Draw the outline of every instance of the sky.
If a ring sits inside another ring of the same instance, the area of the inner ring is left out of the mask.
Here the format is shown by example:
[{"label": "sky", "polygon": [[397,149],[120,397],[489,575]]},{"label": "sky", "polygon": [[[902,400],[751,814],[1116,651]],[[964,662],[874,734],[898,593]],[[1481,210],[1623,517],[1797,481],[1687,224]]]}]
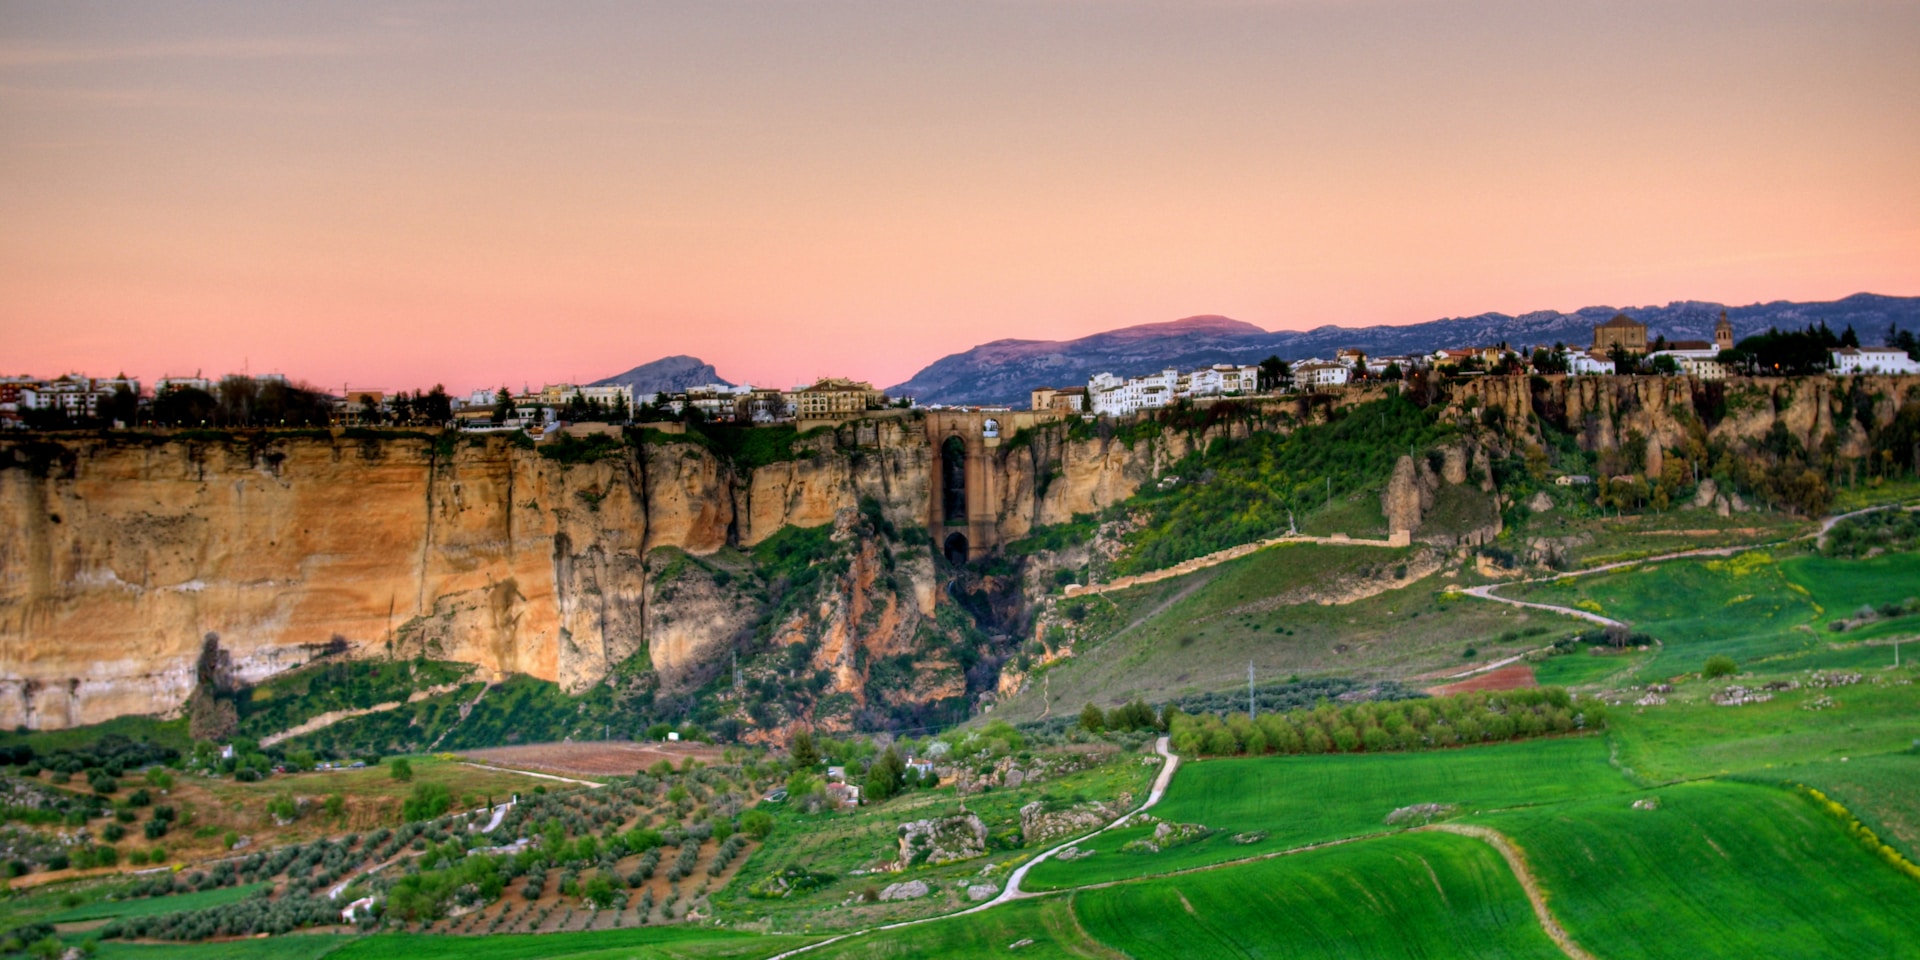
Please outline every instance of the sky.
[{"label": "sky", "polygon": [[0,373],[172,374],[277,371],[321,385],[397,389],[584,382],[672,353],[701,356],[731,380],[785,386],[830,374],[895,384],[938,357],[998,338],[1058,339],[1196,314],[1224,314],[1271,329],[1415,323],[1446,316],[1699,299],[1733,303],[1920,292],[1920,2],[1852,0],[1271,0],[722,0],[520,3],[0,2]]}]

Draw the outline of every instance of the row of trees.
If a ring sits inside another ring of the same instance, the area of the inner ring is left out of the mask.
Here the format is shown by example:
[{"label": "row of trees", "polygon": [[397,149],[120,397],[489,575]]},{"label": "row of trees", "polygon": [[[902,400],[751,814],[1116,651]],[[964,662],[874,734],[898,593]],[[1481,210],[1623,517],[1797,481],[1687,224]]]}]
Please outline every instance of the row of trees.
[{"label": "row of trees", "polygon": [[1408,751],[1449,747],[1464,744],[1515,739],[1601,727],[1605,723],[1604,709],[1596,700],[1576,704],[1563,688],[1541,688],[1510,691],[1466,693],[1428,699],[1321,706],[1252,718],[1240,712],[1226,716],[1174,714],[1169,725],[1173,750],[1184,755],[1303,754]]}]

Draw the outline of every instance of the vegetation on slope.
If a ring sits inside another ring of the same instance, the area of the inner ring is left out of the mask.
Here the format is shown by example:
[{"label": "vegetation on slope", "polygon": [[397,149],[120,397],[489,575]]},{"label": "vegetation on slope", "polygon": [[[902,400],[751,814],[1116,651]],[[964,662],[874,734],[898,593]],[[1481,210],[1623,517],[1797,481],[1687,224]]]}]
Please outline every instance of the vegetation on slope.
[{"label": "vegetation on slope", "polygon": [[1128,550],[1115,564],[1116,573],[1132,573],[1168,567],[1187,559],[1283,533],[1309,512],[1356,491],[1379,490],[1398,457],[1427,449],[1449,433],[1432,414],[1398,394],[1332,414],[1328,423],[1302,426],[1289,433],[1257,432],[1240,441],[1220,438],[1171,466],[1162,482],[1145,487],[1124,505],[1129,512],[1145,515],[1145,525],[1128,537]]}]

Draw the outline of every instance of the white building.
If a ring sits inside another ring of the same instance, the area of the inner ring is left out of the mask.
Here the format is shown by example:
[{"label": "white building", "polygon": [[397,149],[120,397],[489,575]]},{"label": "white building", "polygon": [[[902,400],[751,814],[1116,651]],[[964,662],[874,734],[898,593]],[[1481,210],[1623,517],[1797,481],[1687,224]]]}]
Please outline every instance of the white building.
[{"label": "white building", "polygon": [[1598,358],[1581,349],[1569,348],[1566,353],[1568,364],[1568,372],[1573,375],[1611,375],[1616,372],[1614,362],[1609,359]]},{"label": "white building", "polygon": [[1862,347],[1858,348],[1841,348],[1831,351],[1832,364],[1829,372],[1836,375],[1867,374],[1920,374],[1920,363],[1910,358],[1905,350],[1891,347]]},{"label": "white building", "polygon": [[1147,376],[1124,379],[1110,373],[1102,373],[1090,378],[1086,391],[1086,409],[1097,415],[1124,416],[1143,410],[1168,406],[1181,399],[1258,393],[1259,367],[1248,365],[1218,364],[1183,373],[1171,367]]},{"label": "white building", "polygon": [[1325,387],[1345,385],[1349,381],[1352,371],[1347,365],[1338,362],[1319,360],[1308,360],[1292,365],[1292,377],[1297,387]]},{"label": "white building", "polygon": [[74,373],[20,389],[18,405],[22,410],[60,410],[75,418],[90,418],[95,417],[101,404],[112,397],[118,389],[125,388],[136,397],[140,394],[141,386],[138,380],[121,376],[110,378],[93,378]]}]

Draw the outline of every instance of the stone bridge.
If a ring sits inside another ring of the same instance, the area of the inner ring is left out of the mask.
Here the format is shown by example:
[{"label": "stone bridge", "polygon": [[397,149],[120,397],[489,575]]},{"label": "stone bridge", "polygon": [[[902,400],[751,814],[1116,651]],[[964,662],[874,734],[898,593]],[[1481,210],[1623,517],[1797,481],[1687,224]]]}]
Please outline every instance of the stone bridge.
[{"label": "stone bridge", "polygon": [[927,437],[934,450],[935,473],[927,512],[928,528],[936,545],[949,561],[957,565],[987,555],[1000,545],[998,506],[1002,501],[1002,476],[991,451],[1017,431],[1059,417],[1050,411],[986,411],[932,410],[925,414]]}]

